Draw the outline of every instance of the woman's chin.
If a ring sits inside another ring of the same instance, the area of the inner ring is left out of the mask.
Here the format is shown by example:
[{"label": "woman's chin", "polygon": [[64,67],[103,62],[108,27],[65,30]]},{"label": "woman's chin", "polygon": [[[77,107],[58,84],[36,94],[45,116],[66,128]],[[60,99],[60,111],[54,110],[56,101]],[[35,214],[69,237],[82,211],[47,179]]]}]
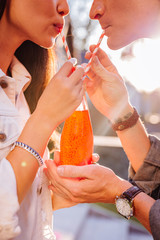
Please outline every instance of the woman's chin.
[{"label": "woman's chin", "polygon": [[40,44],[40,46],[47,49],[52,48],[55,44],[55,38],[51,37],[53,38],[49,38],[51,39]]}]

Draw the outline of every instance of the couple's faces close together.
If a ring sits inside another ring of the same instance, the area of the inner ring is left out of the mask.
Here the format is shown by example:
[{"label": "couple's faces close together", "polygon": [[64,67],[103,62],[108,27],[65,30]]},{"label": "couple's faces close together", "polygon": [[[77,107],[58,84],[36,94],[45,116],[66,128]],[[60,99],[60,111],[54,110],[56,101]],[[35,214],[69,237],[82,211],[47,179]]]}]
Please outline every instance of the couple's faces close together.
[{"label": "couple's faces close together", "polygon": [[[155,33],[158,28],[160,7],[160,0],[93,0],[90,12],[90,18],[98,20],[101,26],[105,31],[105,35],[109,38],[107,40],[108,46],[112,49],[117,49],[125,46],[138,38],[149,37]],[[7,10],[7,16],[10,22],[21,38],[28,39],[36,43],[41,46],[48,48],[52,46],[56,37],[64,26],[64,18],[69,12],[69,7],[66,0],[8,0]]]}]

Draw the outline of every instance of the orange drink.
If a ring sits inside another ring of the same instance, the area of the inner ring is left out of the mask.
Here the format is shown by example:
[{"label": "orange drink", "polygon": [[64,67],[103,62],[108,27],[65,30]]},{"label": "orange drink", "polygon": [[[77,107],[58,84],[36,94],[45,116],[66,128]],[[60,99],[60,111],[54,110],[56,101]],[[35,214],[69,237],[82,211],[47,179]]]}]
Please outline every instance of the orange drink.
[{"label": "orange drink", "polygon": [[92,162],[93,144],[93,134],[89,113],[90,112],[86,109],[87,110],[77,110],[65,121],[61,137],[60,148],[60,164],[63,165],[82,165],[89,164]]}]

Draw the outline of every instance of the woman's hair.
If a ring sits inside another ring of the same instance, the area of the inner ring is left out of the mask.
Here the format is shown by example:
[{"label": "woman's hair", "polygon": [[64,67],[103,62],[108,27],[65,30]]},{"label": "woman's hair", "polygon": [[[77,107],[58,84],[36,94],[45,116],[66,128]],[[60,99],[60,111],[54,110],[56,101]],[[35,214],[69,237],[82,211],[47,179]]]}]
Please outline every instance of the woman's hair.
[{"label": "woman's hair", "polygon": [[38,100],[42,93],[44,89],[53,75],[54,63],[53,58],[54,60],[53,51],[54,50],[49,50],[42,48],[34,43],[30,41],[26,41],[16,50],[15,55],[18,59],[26,68],[29,72],[31,74],[32,80],[28,88],[26,89],[25,94],[28,103],[31,111],[32,112],[35,110]]},{"label": "woman's hair", "polygon": [[[44,89],[53,75],[54,73],[54,60],[55,58],[53,49],[45,49],[30,41],[26,41],[16,50],[15,55],[18,59],[26,68],[29,72],[31,74],[32,80],[28,88],[26,89],[25,94],[31,113],[35,110],[38,100],[42,93]],[[7,0],[0,0],[0,20],[2,16],[6,6]]]}]

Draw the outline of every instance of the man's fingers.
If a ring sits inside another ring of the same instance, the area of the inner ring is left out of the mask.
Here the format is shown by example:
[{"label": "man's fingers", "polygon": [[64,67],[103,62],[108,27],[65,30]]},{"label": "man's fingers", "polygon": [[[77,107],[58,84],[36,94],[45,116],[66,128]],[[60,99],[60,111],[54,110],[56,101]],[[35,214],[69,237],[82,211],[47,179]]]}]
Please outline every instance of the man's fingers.
[{"label": "man's fingers", "polygon": [[91,58],[92,54],[90,51],[87,51],[85,55],[85,58],[89,60]]},{"label": "man's fingers", "polygon": [[[79,166],[63,165],[64,166],[59,166],[57,169],[57,174],[58,172],[59,176],[67,178],[88,178],[88,172],[89,174],[92,170],[92,166],[91,165]],[[89,175],[90,177],[90,174]]]},{"label": "man's fingers", "polygon": [[[47,168],[48,169],[43,171],[47,174],[48,179],[51,180],[52,184],[57,191],[59,189],[63,190],[64,193],[67,192],[67,190],[65,188],[65,183],[69,185],[70,185],[70,180],[65,180],[65,182],[63,178],[59,178],[61,177],[57,174],[57,169],[55,163],[53,161],[49,160],[48,159],[45,163],[47,167]],[[69,189],[68,191],[69,192]]]},{"label": "man's fingers", "polygon": [[106,75],[107,73],[107,71],[104,67],[99,60],[97,56],[96,55],[93,59],[92,64],[91,66],[93,71],[99,75],[97,76]]},{"label": "man's fingers", "polygon": [[98,77],[100,77],[102,79],[108,79],[108,82],[110,78],[110,82],[111,81],[110,77],[112,73],[113,72],[108,71],[103,65],[100,61],[98,57],[96,56],[94,56],[91,67],[94,73],[98,75]]},{"label": "man's fingers", "polygon": [[97,45],[93,44],[89,46],[89,50],[93,53],[93,52],[96,47],[96,46]]},{"label": "man's fingers", "polygon": [[[96,55],[99,59],[99,60],[104,67],[107,68],[110,66],[113,66],[113,64],[108,56],[105,51],[104,51],[100,48],[99,48],[96,54]],[[91,57],[94,50],[96,46],[97,45],[91,45],[89,49],[91,51],[89,52],[90,51],[87,52],[85,57],[88,59],[90,59],[90,57]]]}]

